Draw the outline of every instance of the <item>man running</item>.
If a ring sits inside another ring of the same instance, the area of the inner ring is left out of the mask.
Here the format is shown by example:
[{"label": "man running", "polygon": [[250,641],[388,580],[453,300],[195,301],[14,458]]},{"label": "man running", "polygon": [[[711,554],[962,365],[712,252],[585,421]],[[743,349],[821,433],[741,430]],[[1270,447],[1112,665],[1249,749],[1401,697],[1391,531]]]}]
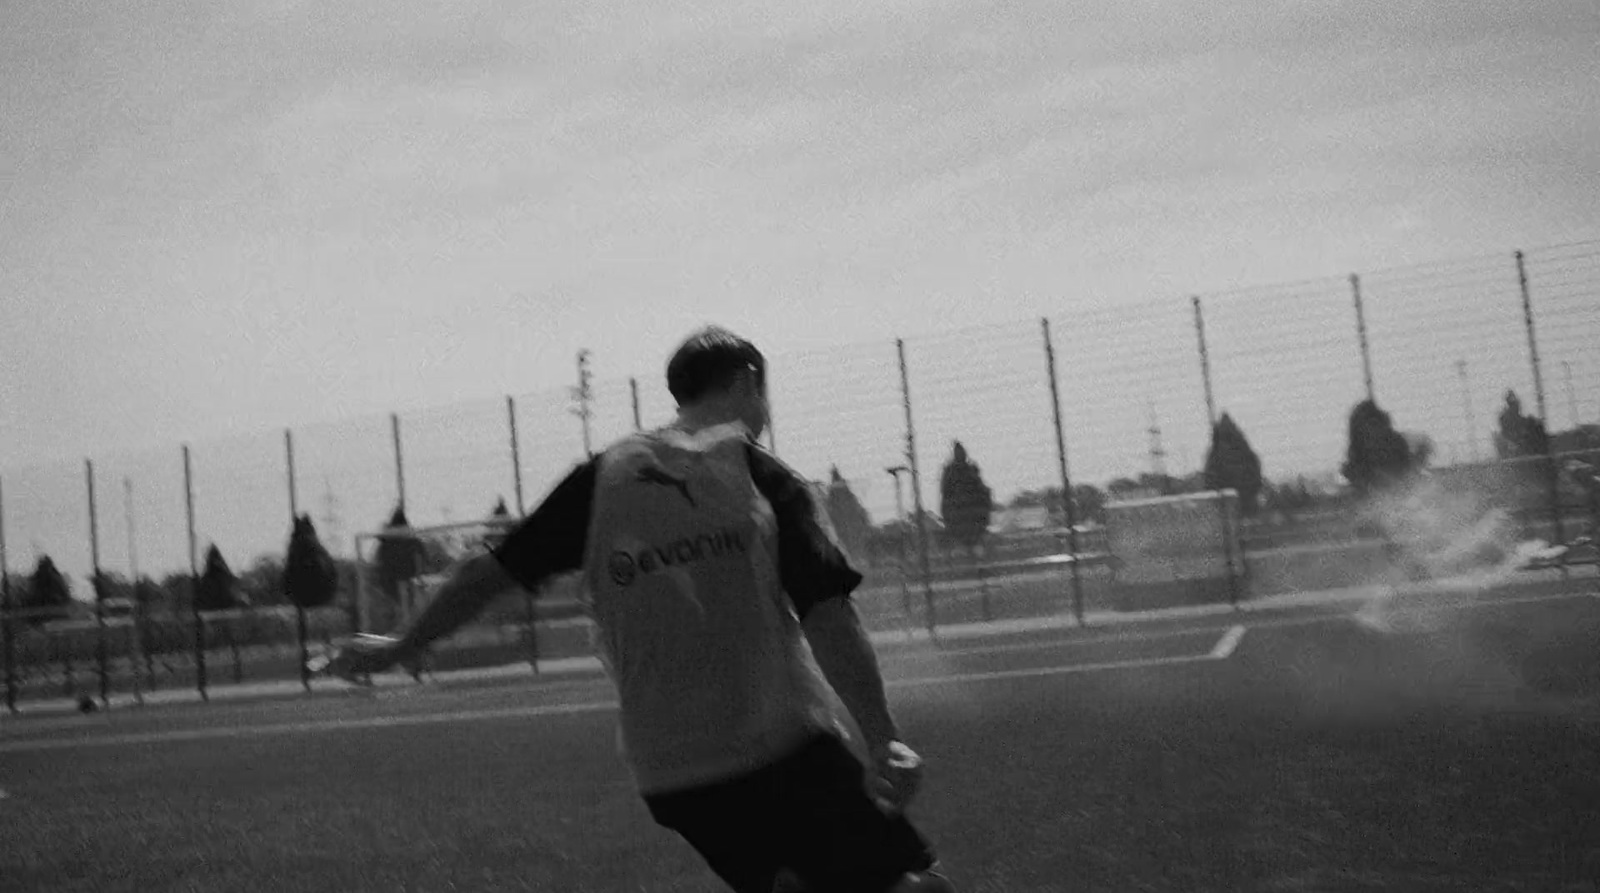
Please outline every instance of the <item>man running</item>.
[{"label": "man running", "polygon": [[[680,407],[675,421],[660,429],[626,437],[572,471],[496,549],[458,565],[411,628],[394,643],[341,656],[343,671],[369,674],[412,659],[471,619],[499,594],[517,584],[535,592],[554,575],[581,570],[598,652],[620,696],[620,748],[653,818],[688,841],[727,884],[740,893],[771,893],[780,875],[798,878],[809,890],[870,893],[954,892],[950,882],[935,872],[932,848],[902,813],[921,780],[921,759],[899,739],[874,652],[849,596],[862,579],[842,553],[804,478],[756,443],[768,423],[765,358],[749,341],[712,326],[688,337],[667,364],[668,387]],[[845,706],[863,739],[854,742],[834,704]],[[870,769],[859,762],[850,743],[869,756]]]}]

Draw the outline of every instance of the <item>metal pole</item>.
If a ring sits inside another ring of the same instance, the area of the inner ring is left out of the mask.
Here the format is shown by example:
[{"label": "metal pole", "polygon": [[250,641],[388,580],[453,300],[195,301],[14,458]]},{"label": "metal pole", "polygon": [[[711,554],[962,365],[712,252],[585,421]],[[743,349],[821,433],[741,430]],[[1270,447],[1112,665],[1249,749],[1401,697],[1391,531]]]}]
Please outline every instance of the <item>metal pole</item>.
[{"label": "metal pole", "polygon": [[[295,606],[296,612],[296,625],[300,673],[303,689],[308,692],[312,689],[309,663],[307,614],[305,607],[297,602]],[[291,519],[291,532],[299,517],[297,487],[297,478],[292,429],[285,428],[284,439],[288,497]]]},{"label": "metal pole", "polygon": [[917,455],[909,377],[903,340],[895,339],[899,363],[902,397],[906,426],[906,456],[912,479],[913,501],[919,540],[920,564],[924,592],[927,624],[930,636],[936,636],[937,632],[929,553],[929,540],[920,482],[920,471]]},{"label": "metal pole", "polygon": [[131,613],[134,642],[133,647],[134,653],[132,674],[135,699],[141,706],[144,702],[143,689],[146,681],[140,667],[148,661],[144,652],[143,623],[143,607],[140,597],[140,578],[136,553],[135,516],[133,509],[133,485],[131,479],[124,476],[125,516],[131,584]]},{"label": "metal pole", "polygon": [[1086,625],[1081,580],[1079,543],[1077,533],[1077,521],[1067,457],[1055,354],[1048,318],[1041,318],[1041,326],[1047,363],[1047,372],[1051,395],[1058,463],[1058,470],[1062,486],[1065,515],[1068,531],[1068,544],[1072,602],[1075,618],[1080,626]]},{"label": "metal pole", "polygon": [[391,426],[395,463],[398,508],[404,512],[406,500],[400,419],[397,413],[391,413]]},{"label": "metal pole", "polygon": [[[514,483],[514,493],[518,518],[525,516],[524,492],[522,478],[517,423],[514,398],[507,395],[507,415]],[[535,673],[539,673],[535,596],[533,592],[524,590],[526,632],[529,664]]]},{"label": "metal pole", "polygon": [[[1549,491],[1549,507],[1552,519],[1554,544],[1563,546],[1566,542],[1560,507],[1559,473],[1555,461],[1542,374],[1542,366],[1538,350],[1530,289],[1523,251],[1517,250],[1514,254],[1534,382],[1539,421],[1542,429],[1543,448]],[[1560,564],[1564,579],[1569,574],[1565,553]]]},{"label": "metal pole", "polygon": [[1472,460],[1476,462],[1481,459],[1478,446],[1478,438],[1475,432],[1475,424],[1470,392],[1466,360],[1458,360],[1455,365],[1460,382],[1467,441],[1471,447]]},{"label": "metal pole", "polygon": [[1358,275],[1352,273],[1349,278],[1351,286],[1357,323],[1357,331],[1362,363],[1365,388],[1368,400],[1375,403],[1375,391],[1371,363],[1370,348],[1364,312],[1364,304]]},{"label": "metal pole", "polygon": [[97,510],[94,473],[92,460],[85,459],[89,521],[89,531],[92,583],[95,594],[95,610],[97,635],[96,654],[98,669],[100,698],[103,706],[109,706],[109,654],[104,606],[106,584],[99,561]]},{"label": "metal pole", "polygon": [[523,482],[521,465],[515,402],[514,397],[508,395],[506,399],[509,438],[513,477],[515,503],[517,512],[519,518],[525,514],[525,508]]},{"label": "metal pole", "polygon": [[1564,360],[1562,363],[1569,406],[1570,425],[1576,430],[1579,426],[1578,407],[1572,382],[1571,365],[1569,361]]},{"label": "metal pole", "polygon": [[11,613],[12,605],[8,561],[5,536],[3,486],[0,486],[0,650],[3,654],[3,670],[7,710],[13,714],[17,713],[14,646],[14,618]]},{"label": "metal pole", "polygon": [[897,564],[902,596],[902,612],[908,624],[913,622],[909,581],[906,564],[907,560],[906,526],[907,522],[903,501],[901,474],[909,472],[909,468],[902,464],[884,469],[892,476],[894,483],[897,526],[899,530]]},{"label": "metal pole", "polygon": [[295,520],[299,518],[298,505],[296,467],[292,431],[285,428],[284,435],[287,488],[291,520]]},{"label": "metal pole", "polygon": [[1191,298],[1198,341],[1204,394],[1207,410],[1208,423],[1214,427],[1217,419],[1208,347],[1205,331],[1201,300],[1197,295]]},{"label": "metal pole", "polygon": [[639,395],[637,379],[630,377],[629,381],[630,385],[632,411],[633,413],[633,421],[636,432],[643,430]]},{"label": "metal pole", "polygon": [[[1229,603],[1237,610],[1239,602],[1239,583],[1234,556],[1234,518],[1228,507],[1220,482],[1207,481],[1207,485],[1215,493],[1223,531],[1223,549],[1228,581]],[[1216,442],[1217,416],[1201,299],[1194,295],[1192,303],[1209,425],[1212,437],[1210,449],[1215,450]]]},{"label": "metal pole", "polygon": [[199,571],[197,559],[191,454],[187,444],[182,449],[184,473],[188,545],[188,554],[191,576],[191,608],[194,636],[197,689],[202,700],[208,700],[204,638],[204,622],[199,607]]}]

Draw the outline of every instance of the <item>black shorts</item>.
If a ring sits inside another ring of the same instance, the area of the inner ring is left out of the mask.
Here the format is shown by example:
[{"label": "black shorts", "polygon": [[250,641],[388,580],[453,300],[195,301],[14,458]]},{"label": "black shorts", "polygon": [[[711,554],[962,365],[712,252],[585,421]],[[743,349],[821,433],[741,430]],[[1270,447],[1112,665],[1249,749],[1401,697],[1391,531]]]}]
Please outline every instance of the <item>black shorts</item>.
[{"label": "black shorts", "polygon": [[935,860],[929,844],[904,816],[885,814],[866,792],[862,765],[840,740],[823,734],[788,757],[748,775],[700,787],[644,798],[656,822],[684,836],[716,873],[738,893],[770,893],[781,869],[789,869],[813,890],[835,893],[884,893],[906,873],[930,868]]}]

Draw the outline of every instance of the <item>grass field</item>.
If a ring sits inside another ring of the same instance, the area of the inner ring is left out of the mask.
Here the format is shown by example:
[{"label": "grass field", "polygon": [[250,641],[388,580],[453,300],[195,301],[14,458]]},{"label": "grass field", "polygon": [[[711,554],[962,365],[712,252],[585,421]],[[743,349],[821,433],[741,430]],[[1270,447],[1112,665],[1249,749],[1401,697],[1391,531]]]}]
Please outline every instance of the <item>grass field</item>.
[{"label": "grass field", "polygon": [[[1469,603],[1447,594],[1390,607],[1386,634],[1347,617],[1220,618],[1141,632],[1071,631],[892,650],[884,659],[906,735],[931,763],[930,783],[915,811],[965,891],[1592,891],[1600,866],[1600,600],[1586,595],[1513,600],[1490,593]],[[8,721],[0,737],[0,890],[342,891],[708,891],[720,889],[687,848],[651,823],[613,754],[610,691],[601,679],[583,678],[487,687],[418,686],[368,694]]]}]

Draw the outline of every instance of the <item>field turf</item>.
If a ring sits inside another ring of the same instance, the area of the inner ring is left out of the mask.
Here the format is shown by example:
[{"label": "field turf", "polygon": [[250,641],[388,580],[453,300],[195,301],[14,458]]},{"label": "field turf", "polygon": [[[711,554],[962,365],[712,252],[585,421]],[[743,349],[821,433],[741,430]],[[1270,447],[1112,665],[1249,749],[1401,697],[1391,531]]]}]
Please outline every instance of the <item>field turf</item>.
[{"label": "field turf", "polygon": [[[1141,633],[1080,630],[890,650],[884,658],[904,732],[931,764],[927,790],[914,811],[964,891],[1594,891],[1600,868],[1600,601],[1587,595],[1496,603],[1492,597],[1467,605],[1445,598],[1390,607],[1386,633],[1345,617],[1221,618]],[[125,710],[86,717],[26,717],[0,726],[0,891],[709,891],[721,889],[688,848],[651,823],[614,754],[610,691],[601,679],[584,678],[472,687],[424,686],[283,701]]]}]

